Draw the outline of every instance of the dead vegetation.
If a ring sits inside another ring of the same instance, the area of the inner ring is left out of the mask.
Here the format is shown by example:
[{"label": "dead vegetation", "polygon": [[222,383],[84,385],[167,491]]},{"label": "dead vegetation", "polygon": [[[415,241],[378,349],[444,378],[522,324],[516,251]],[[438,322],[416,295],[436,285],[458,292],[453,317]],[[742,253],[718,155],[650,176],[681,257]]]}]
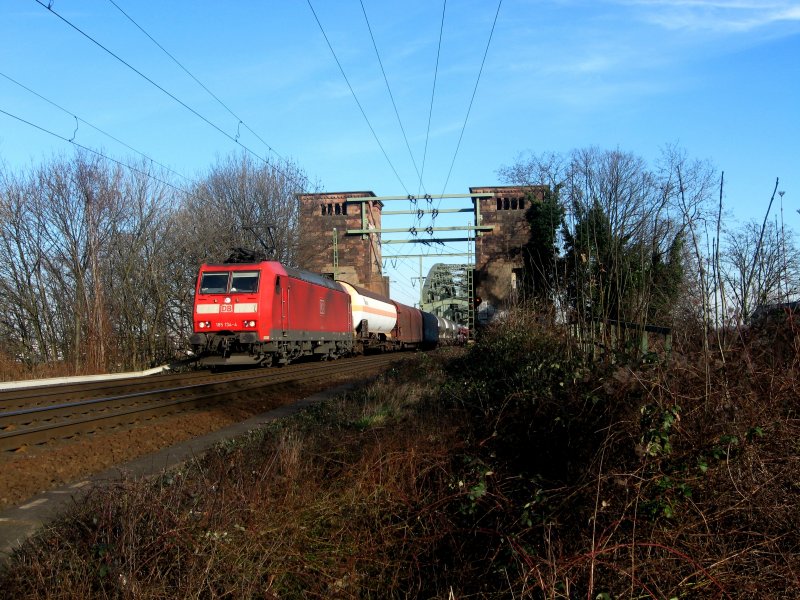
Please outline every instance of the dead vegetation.
[{"label": "dead vegetation", "polygon": [[794,598],[800,583],[800,426],[798,407],[796,337],[783,335],[780,361],[770,352],[769,331],[726,346],[725,356],[684,345],[668,356],[623,357],[593,363],[566,338],[522,312],[488,332],[469,351],[416,356],[366,389],[219,448],[201,460],[156,481],[126,481],[92,494],[87,502],[23,547],[0,577],[0,592],[13,598],[589,598],[594,600],[661,598]]}]

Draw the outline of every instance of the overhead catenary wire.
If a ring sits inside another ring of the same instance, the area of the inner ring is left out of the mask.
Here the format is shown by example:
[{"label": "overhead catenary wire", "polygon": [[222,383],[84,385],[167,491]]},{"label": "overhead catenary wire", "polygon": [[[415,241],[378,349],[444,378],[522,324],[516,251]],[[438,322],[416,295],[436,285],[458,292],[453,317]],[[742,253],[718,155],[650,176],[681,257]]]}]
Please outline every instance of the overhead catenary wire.
[{"label": "overhead catenary wire", "polygon": [[401,257],[394,255],[390,252],[387,252],[386,248],[382,247],[382,258],[389,258],[396,261],[399,260],[401,264],[405,264],[408,268],[415,269],[417,268],[416,265],[412,264],[409,259]]},{"label": "overhead catenary wire", "polygon": [[[448,184],[457,158],[477,91],[493,37],[503,0],[499,0],[479,70],[458,140],[442,190],[441,195],[444,196]],[[437,52],[437,59],[429,114],[428,131],[426,134],[425,153],[423,159],[422,170],[424,174],[425,159],[427,155],[427,149],[431,118],[433,107],[439,60],[446,8],[446,0],[444,0],[443,5],[442,18],[440,26],[439,49]],[[442,201],[440,197],[433,214],[438,214]],[[430,246],[426,245],[425,255],[430,257]],[[431,228],[435,220],[435,216],[431,217]]]},{"label": "overhead catenary wire", "polygon": [[[443,196],[446,189],[457,157],[474,101],[480,81],[495,29],[503,0],[499,0],[494,19],[490,32],[481,64],[464,121],[459,137],[458,142],[448,172],[442,191]],[[442,203],[440,198],[439,204]]]},{"label": "overhead catenary wire", "polygon": [[[41,0],[36,0],[38,4],[46,8],[64,22],[112,56],[114,58],[126,66],[179,104],[184,108],[202,120],[222,134],[227,138],[240,146],[247,152],[266,164],[270,164],[270,161],[240,142],[238,132],[235,136],[227,132],[163,87],[122,58],[59,14],[53,9],[52,4]],[[388,155],[370,122],[355,92],[346,75],[340,62],[337,57],[321,23],[310,1],[308,3],[323,35],[352,94],[375,139],[403,189],[407,189]],[[238,122],[237,129],[239,125],[251,131],[267,147],[279,157],[281,156],[245,123],[223,102],[195,77],[173,56],[167,51],[161,45],[114,2],[110,0],[113,5],[135,25],[180,67],[224,107]],[[138,170],[122,162],[110,158],[103,154],[67,138],[51,132],[34,124],[28,122],[28,124],[65,141],[72,143],[76,146],[109,159],[121,165],[138,171]],[[379,55],[376,42],[373,35],[373,43],[380,62],[382,71],[391,97],[395,108],[395,112],[406,139],[406,144],[413,162],[414,157],[407,139],[398,110],[389,86],[387,76]],[[435,94],[435,85],[437,76],[435,74],[434,81],[434,87],[431,98],[431,107],[429,112],[428,131],[429,133],[432,116],[432,110]],[[469,114],[469,109],[465,121],[450,171],[452,170],[464,132]],[[445,16],[445,11],[443,8],[442,17],[442,23],[440,29],[439,49],[441,49],[443,24]],[[420,179],[420,187],[422,184],[422,177],[424,173],[424,161],[422,162],[423,170],[418,172]],[[295,176],[284,173],[287,178],[292,181],[299,181]],[[424,156],[427,154],[428,136],[426,135],[425,151]],[[148,156],[132,148],[133,151],[143,155],[153,162]],[[438,74],[439,54],[437,52],[437,59],[436,68]],[[126,144],[109,135],[112,139],[127,146]],[[367,17],[366,12],[362,1],[362,9],[365,13],[365,19]],[[283,172],[277,167],[272,165],[276,171]],[[372,35],[371,27],[367,18],[368,26]],[[87,122],[87,125],[97,129],[97,128]],[[426,247],[426,252],[430,251],[430,247]],[[12,117],[17,118],[9,113],[5,113]],[[69,111],[64,110],[70,114],[75,115]],[[306,183],[303,183],[301,187],[305,187]],[[498,4],[498,13],[501,7]],[[473,100],[475,96],[475,92],[473,92]],[[470,111],[472,104],[472,100],[470,103]],[[448,173],[448,180],[451,174]],[[82,118],[81,122],[86,122]],[[496,14],[495,21],[498,19]],[[481,70],[484,68],[482,63]],[[483,56],[485,61],[486,55]],[[417,166],[415,162],[415,170]],[[446,1],[444,4],[446,8]]]},{"label": "overhead catenary wire", "polygon": [[[117,60],[190,112],[257,159],[281,173],[291,181],[297,181],[296,177],[286,172],[253,150],[193,108],[118,55],[53,9],[51,3],[46,3],[41,0],[33,0],[70,27]],[[305,191],[302,185],[300,191]]]},{"label": "overhead catenary wire", "polygon": [[[174,170],[121,140],[86,120],[77,116],[74,112],[67,109],[11,77],[4,73],[0,72],[0,76],[4,78],[60,110],[69,115],[75,118],[76,122],[81,122],[125,147],[154,164],[188,181],[184,175]],[[72,140],[67,141],[74,141],[74,134]]]},{"label": "overhead catenary wire", "polygon": [[282,156],[256,132],[224,102],[202,82],[179,61],[176,57],[165,48],[135,20],[113,0],[107,0],[121,13],[165,54],[181,69],[215,100],[233,117],[267,147],[269,151],[276,155],[279,159],[284,160]]},{"label": "overhead catenary wire", "polygon": [[[363,0],[360,0],[360,3],[376,54],[392,103],[400,127],[408,150],[415,168],[419,181],[419,190],[424,189],[423,178],[422,172],[418,169],[408,142],[407,136],[400,117],[388,80],[377,46],[364,5]],[[441,20],[440,24],[439,39],[438,43],[433,86],[429,111],[423,160],[422,166],[424,171],[425,158],[427,154],[427,149],[432,118],[432,113],[435,94],[436,81],[438,76],[438,68],[441,51],[441,46],[443,35],[444,22],[446,11],[446,0],[444,0]],[[424,243],[425,248],[423,252],[425,256],[430,256],[431,246],[434,242],[429,243]],[[413,226],[408,231],[416,237],[419,227]],[[408,264],[410,268],[416,269],[416,266],[409,264],[405,258],[400,258],[401,262]],[[431,231],[433,224],[424,230],[431,236],[433,232]],[[435,215],[438,214],[438,206],[433,211],[432,221],[435,220]],[[409,200],[415,203],[417,198],[409,194]],[[419,212],[416,220],[419,222]],[[495,24],[497,19],[497,12],[495,18]],[[430,198],[426,192],[425,197]],[[486,54],[484,54],[484,61],[485,63]],[[483,62],[480,69],[483,70]],[[492,31],[495,29],[493,24]],[[491,33],[489,41],[491,42]],[[488,53],[488,44],[486,52]],[[463,136],[463,127],[461,136]],[[498,13],[500,8],[498,5]],[[473,100],[475,93],[473,92]],[[472,103],[470,102],[470,110]],[[468,111],[467,116],[468,119],[469,112]],[[461,141],[459,138],[459,146]],[[445,186],[446,189],[447,182],[446,181]],[[480,73],[478,78],[480,80]]]},{"label": "overhead catenary wire", "polygon": [[184,194],[191,195],[187,190],[168,182],[142,170],[105,154],[99,151],[79,143],[71,139],[54,132],[34,123],[0,108],[0,113],[7,115],[9,117],[45,133],[69,143],[81,149],[101,157],[114,163],[151,179],[169,187],[176,191]]},{"label": "overhead catenary wire", "polygon": [[420,186],[422,186],[422,176],[415,160],[397,107],[379,51],[377,45],[368,16],[365,8],[363,0],[359,0],[373,46],[387,89],[397,120],[403,136],[408,153],[420,182]]},{"label": "overhead catenary wire", "polygon": [[437,52],[429,111],[422,162],[421,169],[419,173],[419,178],[418,193],[422,188],[422,184],[427,154],[428,144],[430,135],[430,131],[436,86],[441,49],[445,16],[447,1],[443,0],[442,18],[441,19]]},{"label": "overhead catenary wire", "polygon": [[307,0],[308,5],[334,59],[360,111],[381,151],[398,181],[407,195],[409,193],[402,179],[395,168],[364,110],[336,54],[321,22],[310,0]]}]

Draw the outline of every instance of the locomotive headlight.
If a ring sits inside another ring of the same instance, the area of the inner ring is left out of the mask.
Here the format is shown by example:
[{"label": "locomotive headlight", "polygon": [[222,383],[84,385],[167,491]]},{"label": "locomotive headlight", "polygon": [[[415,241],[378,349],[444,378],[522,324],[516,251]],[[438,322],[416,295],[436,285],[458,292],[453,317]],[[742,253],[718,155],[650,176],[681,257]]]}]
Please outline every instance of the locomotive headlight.
[{"label": "locomotive headlight", "polygon": [[199,322],[198,325],[199,328],[201,329],[205,328],[205,323],[203,322]]}]

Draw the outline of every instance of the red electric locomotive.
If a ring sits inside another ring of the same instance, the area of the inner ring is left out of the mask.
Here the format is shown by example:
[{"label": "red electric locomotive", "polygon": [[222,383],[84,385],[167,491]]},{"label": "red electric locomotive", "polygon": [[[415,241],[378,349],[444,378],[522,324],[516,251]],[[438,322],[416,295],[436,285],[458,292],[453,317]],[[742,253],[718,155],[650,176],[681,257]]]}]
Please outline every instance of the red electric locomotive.
[{"label": "red electric locomotive", "polygon": [[244,365],[253,366],[283,365],[302,357],[314,356],[325,359],[372,351],[433,348],[442,343],[450,343],[456,324],[343,281],[333,281],[321,275],[287,267],[276,261],[261,260],[255,253],[235,247],[231,256],[224,264],[202,264],[196,284],[193,315],[194,332],[189,341],[202,366]]},{"label": "red electric locomotive", "polygon": [[260,365],[285,364],[302,356],[317,356],[323,359],[347,355],[353,351],[353,328],[349,294],[336,282],[317,274],[288,268],[275,260],[248,263],[205,264],[201,267],[195,292],[194,313],[194,333],[189,340],[202,365]]}]

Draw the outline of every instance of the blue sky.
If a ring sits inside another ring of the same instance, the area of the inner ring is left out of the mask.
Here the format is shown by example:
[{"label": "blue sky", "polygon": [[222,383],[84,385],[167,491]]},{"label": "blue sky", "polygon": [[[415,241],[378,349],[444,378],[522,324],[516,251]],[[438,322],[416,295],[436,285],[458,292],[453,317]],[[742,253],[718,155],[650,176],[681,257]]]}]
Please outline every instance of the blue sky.
[{"label": "blue sky", "polygon": [[[429,143],[422,184],[429,193],[467,193],[470,186],[499,185],[497,170],[525,152],[563,151],[590,146],[634,152],[653,164],[666,144],[678,144],[694,158],[708,159],[726,173],[725,203],[733,219],[762,219],[776,178],[780,176],[787,225],[800,230],[800,101],[800,0],[504,0],[458,154],[452,163],[498,6],[495,0],[448,0],[446,7],[430,133],[426,136],[443,3],[437,0],[363,1],[417,168],[421,166],[426,137]],[[381,196],[416,193],[420,183],[395,116],[359,0],[312,0],[312,4],[349,81],[392,165],[386,160],[338,68],[306,0],[276,2],[114,1],[175,57],[283,158],[292,159],[327,191],[370,190]],[[216,159],[236,149],[235,143],[82,36],[34,0],[0,0],[0,71],[188,178],[207,169]],[[53,0],[52,8],[227,133],[263,157],[271,151],[169,59],[108,0]],[[0,109],[116,158],[127,159],[132,151],[82,124],[75,133],[75,119],[0,76]],[[24,168],[60,152],[72,153],[71,145],[0,113],[0,159],[11,169]],[[396,297],[411,304],[418,293],[411,278],[419,275],[418,260],[386,261]],[[413,247],[392,245],[383,254],[414,253]],[[401,227],[409,223],[395,219],[384,226]],[[425,259],[424,272],[436,260]]]}]

